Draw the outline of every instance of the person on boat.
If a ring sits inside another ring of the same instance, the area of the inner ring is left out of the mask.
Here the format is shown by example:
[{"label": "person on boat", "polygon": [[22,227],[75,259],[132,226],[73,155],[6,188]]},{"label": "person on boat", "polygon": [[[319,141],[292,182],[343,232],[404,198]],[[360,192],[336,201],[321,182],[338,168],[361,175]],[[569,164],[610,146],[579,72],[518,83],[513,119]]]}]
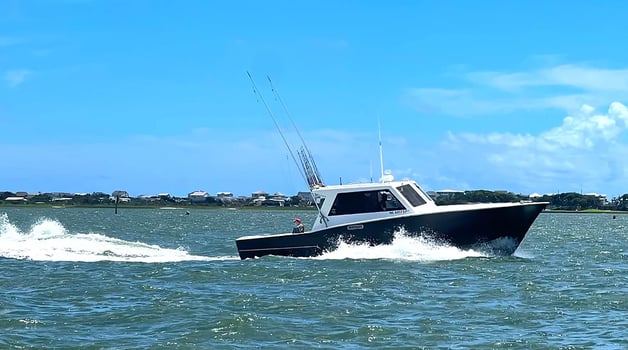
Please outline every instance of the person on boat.
[{"label": "person on boat", "polygon": [[293,233],[302,233],[305,231],[304,226],[300,218],[295,218],[294,221],[294,226],[292,232]]}]

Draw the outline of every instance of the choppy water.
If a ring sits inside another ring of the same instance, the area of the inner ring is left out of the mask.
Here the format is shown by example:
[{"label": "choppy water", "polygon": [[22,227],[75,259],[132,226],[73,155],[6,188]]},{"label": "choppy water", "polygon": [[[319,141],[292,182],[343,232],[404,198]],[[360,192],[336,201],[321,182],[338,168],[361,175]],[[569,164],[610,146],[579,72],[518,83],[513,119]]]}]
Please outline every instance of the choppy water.
[{"label": "choppy water", "polygon": [[296,348],[355,349],[377,348],[528,349],[566,348],[628,349],[628,215],[592,214],[541,214],[515,256],[497,257],[478,251],[467,251],[400,236],[392,245],[379,247],[344,246],[322,257],[304,259],[277,257],[240,261],[233,240],[242,235],[290,231],[293,216],[299,216],[310,222],[315,212],[227,210],[192,210],[189,216],[183,210],[127,209],[114,216],[112,209],[26,209],[7,207],[0,210],[0,348],[99,348],[114,349],[165,348],[169,349]]}]

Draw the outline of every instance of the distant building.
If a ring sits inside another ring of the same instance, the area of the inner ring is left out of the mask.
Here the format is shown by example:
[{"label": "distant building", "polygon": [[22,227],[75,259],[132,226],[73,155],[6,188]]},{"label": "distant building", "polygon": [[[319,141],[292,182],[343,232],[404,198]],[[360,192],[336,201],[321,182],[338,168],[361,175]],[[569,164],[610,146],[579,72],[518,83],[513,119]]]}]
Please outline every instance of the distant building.
[{"label": "distant building", "polygon": [[444,197],[449,198],[453,196],[458,193],[462,194],[465,192],[461,190],[457,190],[445,189],[443,190],[435,191],[435,197],[443,196]]},{"label": "distant building", "polygon": [[587,193],[584,195],[588,196],[592,196],[595,197],[599,200],[601,205],[608,205],[609,201],[608,203],[607,197],[605,194],[591,193]]},{"label": "distant building", "polygon": [[314,200],[313,196],[311,192],[306,192],[302,191],[297,193],[297,196],[303,204],[307,205],[311,205],[314,204]]},{"label": "distant building", "polygon": [[252,200],[253,205],[258,206],[279,206],[283,207],[285,204],[285,199],[277,198],[268,198],[261,196],[263,197],[259,197]]},{"label": "distant building", "polygon": [[260,190],[259,191],[253,192],[251,196],[253,200],[254,199],[259,199],[263,197],[265,199],[268,195],[269,194],[264,191]]},{"label": "distant building", "polygon": [[111,197],[116,198],[114,197],[126,198],[130,198],[130,197],[127,191],[119,190],[115,190],[111,195]]},{"label": "distant building", "polygon": [[277,199],[286,200],[288,197],[282,193],[281,192],[277,192],[273,194],[268,197],[272,199]]},{"label": "distant building", "polygon": [[127,191],[119,190],[117,190],[113,192],[110,198],[111,201],[115,201],[117,200],[120,202],[130,202],[131,199]]},{"label": "distant building", "polygon": [[51,198],[55,199],[56,198],[71,198],[75,195],[74,194],[66,192],[53,192],[51,193],[50,194]]},{"label": "distant building", "polygon": [[218,198],[229,198],[233,197],[233,193],[229,192],[218,192],[217,195]]},{"label": "distant building", "polygon": [[23,203],[27,202],[27,199],[25,197],[19,196],[11,196],[11,197],[4,198],[6,202],[16,204]]},{"label": "distant building", "polygon": [[189,199],[191,203],[201,203],[206,201],[210,196],[208,192],[199,190],[195,191],[188,194],[188,199]]},{"label": "distant building", "polygon": [[271,198],[264,200],[262,203],[262,205],[267,206],[278,206],[283,207],[285,204],[286,200],[281,198]]},{"label": "distant building", "polygon": [[158,198],[156,195],[142,194],[137,197],[138,199],[143,200],[149,201],[154,199],[155,200],[159,199]]}]

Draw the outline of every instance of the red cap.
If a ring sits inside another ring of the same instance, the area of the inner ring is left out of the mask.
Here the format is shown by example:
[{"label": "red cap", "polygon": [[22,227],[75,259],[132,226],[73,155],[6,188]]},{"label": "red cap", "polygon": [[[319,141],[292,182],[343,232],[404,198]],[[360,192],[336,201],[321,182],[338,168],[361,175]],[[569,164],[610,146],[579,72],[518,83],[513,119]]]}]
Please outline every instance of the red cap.
[{"label": "red cap", "polygon": [[300,218],[296,218],[295,217],[294,222],[299,223],[301,223],[301,219]]}]

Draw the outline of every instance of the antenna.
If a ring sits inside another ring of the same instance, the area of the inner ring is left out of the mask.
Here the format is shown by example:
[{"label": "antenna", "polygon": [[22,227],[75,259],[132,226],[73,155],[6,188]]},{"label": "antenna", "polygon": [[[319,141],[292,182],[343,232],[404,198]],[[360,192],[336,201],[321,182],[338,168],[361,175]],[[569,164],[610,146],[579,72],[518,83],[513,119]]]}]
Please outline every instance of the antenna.
[{"label": "antenna", "polygon": [[381,128],[380,119],[378,115],[378,132],[379,146],[380,164],[381,176],[381,180],[379,181],[383,181],[384,177],[384,172],[383,153],[382,147],[381,132]]},{"label": "antenna", "polygon": [[384,183],[385,182],[390,182],[394,180],[394,178],[390,171],[391,170],[384,171],[383,153],[381,137],[381,128],[379,116],[378,117],[378,125],[379,143],[380,161],[381,175],[380,182]]}]

